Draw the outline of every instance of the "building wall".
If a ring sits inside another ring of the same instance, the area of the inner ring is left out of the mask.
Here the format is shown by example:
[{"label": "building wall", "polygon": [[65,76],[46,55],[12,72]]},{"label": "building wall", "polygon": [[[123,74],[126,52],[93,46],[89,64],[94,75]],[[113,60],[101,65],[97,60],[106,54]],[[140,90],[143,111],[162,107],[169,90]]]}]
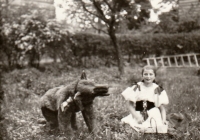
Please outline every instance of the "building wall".
[{"label": "building wall", "polygon": [[44,18],[48,18],[47,19],[51,18],[55,18],[55,13],[54,0],[14,0],[9,4],[17,6],[24,5],[32,4],[38,7],[37,11],[38,10],[40,10],[40,12],[44,14]]}]

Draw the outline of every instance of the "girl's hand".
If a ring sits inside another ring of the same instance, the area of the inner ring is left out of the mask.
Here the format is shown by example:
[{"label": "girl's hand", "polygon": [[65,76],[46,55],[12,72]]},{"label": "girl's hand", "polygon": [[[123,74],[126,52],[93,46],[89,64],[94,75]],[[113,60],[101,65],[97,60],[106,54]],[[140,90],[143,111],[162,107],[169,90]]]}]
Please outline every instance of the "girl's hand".
[{"label": "girl's hand", "polygon": [[163,120],[163,124],[166,125],[167,125],[167,121],[165,120]]},{"label": "girl's hand", "polygon": [[144,122],[143,118],[139,117],[137,119],[138,124],[142,124]]}]

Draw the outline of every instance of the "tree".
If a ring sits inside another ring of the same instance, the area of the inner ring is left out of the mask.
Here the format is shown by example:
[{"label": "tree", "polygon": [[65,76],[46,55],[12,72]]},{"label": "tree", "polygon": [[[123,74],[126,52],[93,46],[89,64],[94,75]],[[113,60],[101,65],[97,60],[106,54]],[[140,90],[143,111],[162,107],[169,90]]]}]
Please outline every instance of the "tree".
[{"label": "tree", "polygon": [[135,4],[133,5],[132,5],[126,9],[127,13],[125,18],[127,21],[128,29],[132,30],[133,28],[135,29],[139,29],[141,26],[142,25],[146,24],[148,19],[149,19],[150,15],[149,9],[151,8],[150,2],[147,0],[135,0]]},{"label": "tree", "polygon": [[30,65],[38,68],[41,58],[45,53],[49,56],[55,59],[58,57],[62,60],[71,60],[65,58],[68,56],[69,59],[70,47],[66,45],[66,41],[69,35],[69,32],[61,27],[61,25],[53,20],[44,19],[43,14],[34,6],[36,5],[29,5],[21,6],[17,6],[11,7],[7,9],[5,5],[1,10],[0,31],[0,53],[1,53],[0,57],[4,56],[4,60],[2,60],[5,65],[7,64],[10,69],[17,67],[15,66],[23,67],[26,62]]},{"label": "tree", "polygon": [[[200,15],[197,11],[198,9],[198,5],[194,5],[193,6],[192,1],[190,5],[188,1],[188,5],[179,5],[179,7],[176,5],[178,5],[177,0],[165,0],[165,2],[175,3],[174,4],[172,8],[169,12],[163,13],[160,15],[159,16],[160,22],[157,27],[159,28],[159,32],[169,33],[173,33],[190,32],[200,29]],[[184,11],[180,10],[183,9],[184,9]]]},{"label": "tree", "polygon": [[[135,23],[137,22],[139,23],[144,19],[140,18],[137,20],[133,20],[134,15],[138,15],[138,17],[148,17],[148,15],[145,10],[142,10],[142,12],[140,15],[137,13],[140,13],[136,7],[137,7],[137,3],[144,6],[145,5],[147,4],[149,7],[149,1],[145,0],[137,0],[136,3],[132,0],[93,0],[89,1],[83,0],[78,0],[82,6],[84,10],[85,11],[89,13],[90,15],[95,17],[103,21],[104,25],[105,26],[107,30],[106,31],[110,38],[114,48],[117,60],[118,68],[121,76],[122,75],[124,74],[123,60],[123,56],[121,51],[121,47],[118,42],[117,35],[116,37],[117,30],[120,26],[120,22],[129,20],[129,23]],[[129,16],[127,15],[131,13],[132,13],[132,18]],[[137,24],[134,25],[137,26]],[[132,28],[134,27],[129,27]]]},{"label": "tree", "polygon": [[167,33],[177,33],[178,25],[178,10],[174,8],[174,9],[171,10],[171,11],[164,13],[159,16],[160,20],[160,22],[157,26],[158,29],[159,27],[160,31],[160,32]]},{"label": "tree", "polygon": [[116,32],[118,21],[118,20],[120,13],[125,6],[126,8],[129,4],[129,1],[123,0],[114,0],[110,1],[104,0],[92,0],[91,2],[87,2],[83,0],[80,0],[82,6],[85,11],[98,18],[102,20],[105,24],[107,28],[108,35],[109,35],[114,47],[118,64],[118,68],[121,75],[123,75],[124,74],[123,59],[121,51],[121,47],[120,47],[118,42],[117,41]]}]

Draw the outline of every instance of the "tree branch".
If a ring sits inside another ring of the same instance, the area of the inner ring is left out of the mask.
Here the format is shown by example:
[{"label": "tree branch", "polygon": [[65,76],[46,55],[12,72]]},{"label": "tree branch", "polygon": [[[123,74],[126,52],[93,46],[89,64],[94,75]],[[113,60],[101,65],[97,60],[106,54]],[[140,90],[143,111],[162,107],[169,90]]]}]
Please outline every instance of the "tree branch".
[{"label": "tree branch", "polygon": [[[118,8],[117,7],[117,2],[115,2],[113,8],[114,9]],[[113,11],[114,13],[116,12],[114,11]]]},{"label": "tree branch", "polygon": [[[95,30],[99,30],[106,34],[109,34],[107,32],[97,27],[91,22],[91,24],[90,24]],[[85,15],[85,16],[88,20],[93,21],[93,18],[91,16]],[[80,19],[85,20],[84,18],[80,17],[79,16]]]},{"label": "tree branch", "polygon": [[107,5],[112,12],[114,12],[114,10],[108,2],[107,0],[103,0]]},{"label": "tree branch", "polygon": [[92,24],[91,25],[95,30],[99,30],[104,33],[108,35],[109,34],[105,31],[99,28]]},{"label": "tree branch", "polygon": [[91,0],[93,1],[93,4],[95,8],[97,11],[101,16],[98,17],[103,20],[105,23],[109,23],[109,21],[110,20],[106,19],[106,17],[102,10],[98,5],[98,4],[95,0]]},{"label": "tree branch", "polygon": [[[84,10],[90,14],[95,16],[103,20],[102,17],[97,14],[94,13],[87,9],[84,2],[81,0],[81,3]],[[105,22],[105,21],[104,20],[104,22]]]}]

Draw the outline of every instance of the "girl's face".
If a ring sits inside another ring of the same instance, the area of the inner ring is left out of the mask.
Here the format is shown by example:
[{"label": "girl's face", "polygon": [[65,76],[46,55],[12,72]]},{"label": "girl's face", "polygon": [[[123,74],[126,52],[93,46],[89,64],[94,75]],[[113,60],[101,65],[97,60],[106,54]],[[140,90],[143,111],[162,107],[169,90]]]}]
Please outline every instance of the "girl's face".
[{"label": "girl's face", "polygon": [[153,70],[151,69],[144,69],[142,76],[145,83],[148,84],[153,83],[153,82],[155,79],[155,74]]}]

